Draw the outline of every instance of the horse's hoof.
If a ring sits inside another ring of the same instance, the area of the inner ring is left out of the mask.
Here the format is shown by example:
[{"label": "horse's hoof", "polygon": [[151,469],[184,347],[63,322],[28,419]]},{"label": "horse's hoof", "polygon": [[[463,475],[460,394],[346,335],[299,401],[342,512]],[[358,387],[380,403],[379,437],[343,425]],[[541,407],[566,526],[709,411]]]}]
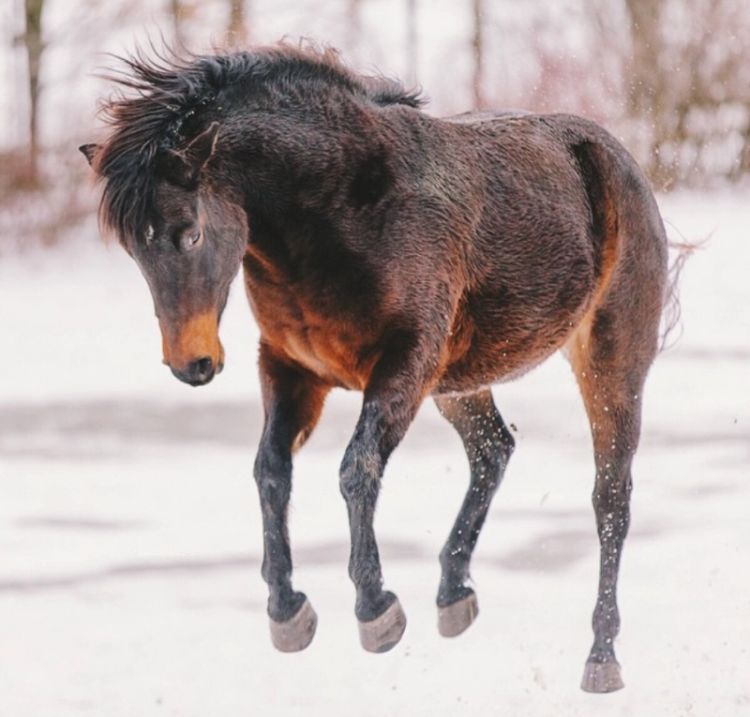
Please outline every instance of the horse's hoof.
[{"label": "horse's hoof", "polygon": [[369,652],[381,653],[392,649],[400,640],[405,630],[406,624],[406,617],[397,598],[383,614],[373,620],[359,623],[359,634],[362,647]]},{"label": "horse's hoof", "polygon": [[272,643],[280,652],[296,652],[305,649],[311,642],[315,634],[317,623],[317,616],[309,601],[306,598],[302,605],[294,616],[283,622],[278,622],[270,619],[270,628]]},{"label": "horse's hoof", "polygon": [[587,662],[585,667],[584,674],[581,685],[582,690],[592,693],[609,693],[623,688],[624,684],[622,680],[620,665],[614,661],[602,663]]},{"label": "horse's hoof", "polygon": [[465,631],[473,622],[477,617],[479,610],[476,594],[472,592],[471,594],[453,603],[443,607],[438,607],[438,627],[440,634],[444,637],[454,637],[459,635]]}]

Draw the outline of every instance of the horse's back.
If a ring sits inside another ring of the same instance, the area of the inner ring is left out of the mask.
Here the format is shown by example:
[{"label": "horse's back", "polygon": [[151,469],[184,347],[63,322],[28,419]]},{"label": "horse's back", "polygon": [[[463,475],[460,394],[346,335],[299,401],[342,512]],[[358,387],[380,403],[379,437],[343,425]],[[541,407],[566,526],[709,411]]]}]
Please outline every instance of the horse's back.
[{"label": "horse's back", "polygon": [[507,109],[503,110],[481,110],[469,111],[454,115],[442,118],[443,121],[455,124],[476,124],[514,117],[531,115],[529,111],[517,109]]}]

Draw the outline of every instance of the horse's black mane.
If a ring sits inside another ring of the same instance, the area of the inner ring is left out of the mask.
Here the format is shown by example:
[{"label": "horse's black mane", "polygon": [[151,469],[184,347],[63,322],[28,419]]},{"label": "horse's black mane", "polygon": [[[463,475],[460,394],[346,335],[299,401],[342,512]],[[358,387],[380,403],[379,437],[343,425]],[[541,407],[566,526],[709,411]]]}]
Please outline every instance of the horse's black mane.
[{"label": "horse's black mane", "polygon": [[116,232],[122,241],[134,239],[143,226],[153,192],[153,160],[160,149],[179,147],[192,137],[201,123],[201,112],[208,109],[221,91],[236,83],[254,81],[280,90],[307,82],[319,87],[337,87],[365,101],[381,106],[400,104],[416,108],[424,104],[419,92],[405,89],[399,82],[384,77],[359,75],[345,66],[334,49],[281,43],[273,46],[229,54],[199,55],[179,53],[169,49],[148,55],[140,51],[128,57],[118,58],[125,66],[123,70],[107,73],[106,78],[135,93],[128,95],[121,93],[105,102],[102,111],[113,130],[95,157],[95,168],[105,182],[100,209],[103,224]]}]

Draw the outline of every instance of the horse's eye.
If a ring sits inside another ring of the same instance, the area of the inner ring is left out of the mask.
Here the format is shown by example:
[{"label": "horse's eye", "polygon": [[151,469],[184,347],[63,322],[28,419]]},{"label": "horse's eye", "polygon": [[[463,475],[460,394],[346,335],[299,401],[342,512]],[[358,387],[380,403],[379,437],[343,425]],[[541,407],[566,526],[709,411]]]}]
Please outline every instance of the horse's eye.
[{"label": "horse's eye", "polygon": [[180,243],[180,249],[183,251],[189,251],[196,248],[202,243],[203,233],[198,229],[193,229],[188,231],[187,231],[181,236]]}]

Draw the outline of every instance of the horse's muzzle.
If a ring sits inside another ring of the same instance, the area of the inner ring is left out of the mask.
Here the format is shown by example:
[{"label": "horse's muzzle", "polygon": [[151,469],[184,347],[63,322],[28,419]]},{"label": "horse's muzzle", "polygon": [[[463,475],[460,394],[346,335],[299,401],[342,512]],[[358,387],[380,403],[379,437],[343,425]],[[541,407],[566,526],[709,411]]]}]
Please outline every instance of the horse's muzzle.
[{"label": "horse's muzzle", "polygon": [[216,374],[220,373],[223,368],[223,363],[215,364],[210,357],[206,356],[197,359],[191,362],[182,370],[170,366],[173,375],[182,381],[192,386],[200,386],[208,384]]},{"label": "horse's muzzle", "polygon": [[200,386],[209,383],[223,367],[224,351],[218,336],[218,314],[211,309],[201,313],[197,313],[184,320],[171,322],[160,319],[164,362],[178,379],[192,386]]}]

